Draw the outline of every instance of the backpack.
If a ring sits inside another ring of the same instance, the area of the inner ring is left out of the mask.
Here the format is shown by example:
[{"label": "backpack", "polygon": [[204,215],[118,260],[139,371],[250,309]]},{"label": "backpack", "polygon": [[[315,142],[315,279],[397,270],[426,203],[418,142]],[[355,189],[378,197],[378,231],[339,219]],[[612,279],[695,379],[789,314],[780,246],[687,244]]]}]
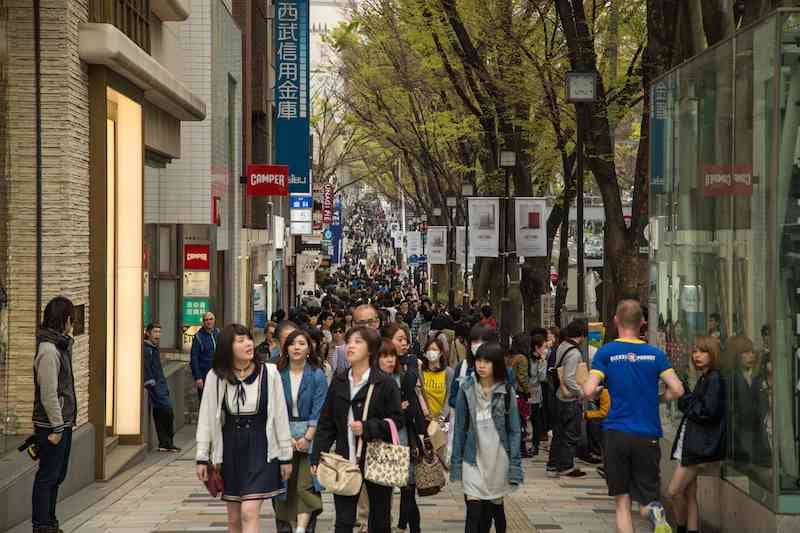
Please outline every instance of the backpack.
[{"label": "backpack", "polygon": [[574,345],[564,352],[558,361],[555,367],[549,368],[547,371],[547,377],[553,391],[559,390],[561,383],[558,373],[558,368],[560,368],[563,363],[564,358],[573,350],[578,349],[578,347]]}]

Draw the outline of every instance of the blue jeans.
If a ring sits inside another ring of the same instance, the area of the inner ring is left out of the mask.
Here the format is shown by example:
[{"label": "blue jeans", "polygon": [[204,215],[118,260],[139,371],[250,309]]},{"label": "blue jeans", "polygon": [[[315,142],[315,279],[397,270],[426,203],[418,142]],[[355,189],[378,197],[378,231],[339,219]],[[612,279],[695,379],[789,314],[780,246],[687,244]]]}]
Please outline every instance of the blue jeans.
[{"label": "blue jeans", "polygon": [[61,440],[58,445],[53,445],[47,438],[50,433],[48,429],[35,429],[39,447],[39,467],[34,481],[32,499],[32,527],[58,527],[58,521],[56,517],[56,508],[59,486],[66,478],[72,439],[72,429],[68,428],[63,431]]}]

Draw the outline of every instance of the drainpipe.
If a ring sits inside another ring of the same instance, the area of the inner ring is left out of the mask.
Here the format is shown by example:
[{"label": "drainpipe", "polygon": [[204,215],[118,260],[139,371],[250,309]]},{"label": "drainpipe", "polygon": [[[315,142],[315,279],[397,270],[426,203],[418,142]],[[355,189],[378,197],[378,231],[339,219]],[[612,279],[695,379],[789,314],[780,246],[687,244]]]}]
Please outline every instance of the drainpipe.
[{"label": "drainpipe", "polygon": [[33,0],[34,45],[35,69],[34,73],[35,93],[36,174],[36,304],[35,313],[38,331],[38,323],[42,307],[43,269],[42,236],[42,199],[43,187],[42,164],[42,120],[41,97],[41,39],[40,0]]}]

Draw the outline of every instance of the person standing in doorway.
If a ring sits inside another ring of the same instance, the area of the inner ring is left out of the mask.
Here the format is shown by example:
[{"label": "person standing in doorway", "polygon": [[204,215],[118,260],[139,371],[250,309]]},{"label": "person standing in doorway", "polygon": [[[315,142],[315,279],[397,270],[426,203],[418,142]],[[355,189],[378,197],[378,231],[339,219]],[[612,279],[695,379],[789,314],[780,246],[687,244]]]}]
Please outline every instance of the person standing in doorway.
[{"label": "person standing in doorway", "polygon": [[39,467],[35,477],[32,494],[32,524],[34,533],[56,533],[60,531],[56,511],[59,488],[66,478],[72,442],[72,430],[77,420],[77,406],[72,365],[72,328],[73,304],[69,299],[60,296],[51,300],[46,306],[42,323],[37,337],[38,347],[34,362],[34,375],[35,397],[32,418],[39,450]]},{"label": "person standing in doorway", "polygon": [[192,341],[190,357],[190,363],[191,369],[198,395],[201,399],[205,384],[205,379],[209,371],[212,367],[212,363],[220,333],[219,329],[215,328],[215,315],[208,311],[203,317],[203,323],[202,327],[194,336]]},{"label": "person standing in doorway", "polygon": [[627,298],[618,304],[614,319],[620,338],[603,346],[594,357],[592,370],[583,388],[586,397],[594,398],[604,378],[611,398],[610,411],[603,425],[606,478],[610,496],[615,497],[617,533],[634,533],[631,514],[632,500],[639,502],[641,515],[650,520],[655,533],[671,533],[660,498],[660,466],[661,452],[658,440],[663,436],[659,411],[659,381],[663,381],[667,386],[666,399],[677,399],[684,395],[684,387],[663,351],[642,341],[638,337],[644,319],[640,302]]},{"label": "person standing in doorway", "polygon": [[174,413],[170,398],[169,389],[164,373],[161,361],[159,348],[161,331],[160,325],[156,323],[147,324],[143,348],[144,356],[143,374],[144,378],[144,385],[148,394],[159,443],[158,450],[162,452],[179,452],[182,450],[175,446],[173,441],[174,435]]}]

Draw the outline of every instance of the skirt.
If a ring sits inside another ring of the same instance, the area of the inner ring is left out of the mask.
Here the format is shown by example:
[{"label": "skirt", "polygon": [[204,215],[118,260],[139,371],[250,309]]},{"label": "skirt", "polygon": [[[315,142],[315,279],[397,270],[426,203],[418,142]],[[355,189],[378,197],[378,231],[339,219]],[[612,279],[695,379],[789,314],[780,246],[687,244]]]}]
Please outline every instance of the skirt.
[{"label": "skirt", "polygon": [[296,523],[297,515],[306,514],[312,515],[321,512],[323,507],[321,495],[314,488],[314,482],[310,470],[309,457],[307,453],[294,452],[292,464],[292,474],[288,482],[288,489],[285,494],[274,500],[275,515],[278,520],[289,523]]},{"label": "skirt", "polygon": [[223,430],[223,456],[222,473],[224,484],[222,500],[232,502],[270,499],[285,492],[287,487],[281,478],[279,461],[266,462],[267,446],[265,423],[260,415],[235,417],[228,415]]}]

